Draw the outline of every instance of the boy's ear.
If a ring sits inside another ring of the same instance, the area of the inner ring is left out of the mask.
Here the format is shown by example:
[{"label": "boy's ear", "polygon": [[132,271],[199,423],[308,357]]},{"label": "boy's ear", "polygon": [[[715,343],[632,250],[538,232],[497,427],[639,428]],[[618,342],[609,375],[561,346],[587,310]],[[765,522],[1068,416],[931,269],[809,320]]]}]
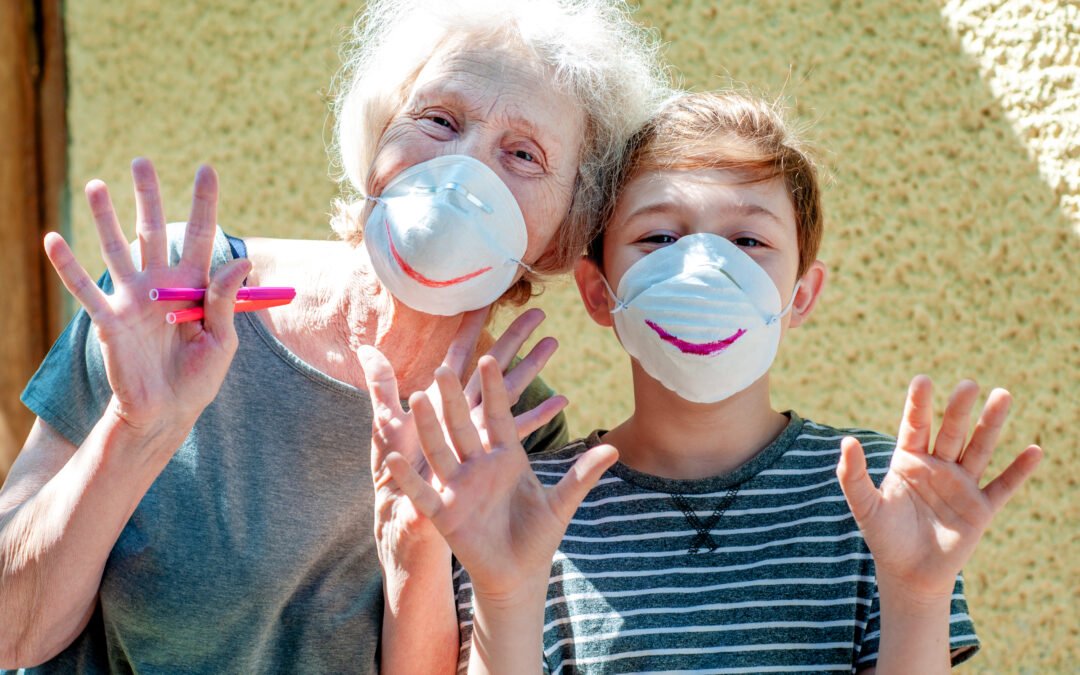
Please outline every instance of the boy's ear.
[{"label": "boy's ear", "polygon": [[815,306],[826,281],[827,269],[824,263],[819,260],[815,260],[803,276],[792,306],[789,328],[794,328],[806,320]]},{"label": "boy's ear", "polygon": [[596,263],[588,257],[584,256],[577,261],[574,271],[574,275],[582,300],[589,315],[598,324],[605,327],[609,327],[613,325],[608,299],[609,295],[605,286],[603,275]]}]

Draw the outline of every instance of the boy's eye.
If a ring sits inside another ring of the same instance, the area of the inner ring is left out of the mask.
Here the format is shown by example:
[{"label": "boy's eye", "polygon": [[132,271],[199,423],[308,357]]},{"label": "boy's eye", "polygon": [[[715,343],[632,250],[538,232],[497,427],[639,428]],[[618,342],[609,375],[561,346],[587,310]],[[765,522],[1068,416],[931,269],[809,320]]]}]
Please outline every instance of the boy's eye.
[{"label": "boy's eye", "polygon": [[678,236],[668,233],[659,233],[650,235],[639,240],[641,243],[645,243],[659,245],[666,245],[674,243],[678,240]]},{"label": "boy's eye", "polygon": [[762,242],[752,237],[738,237],[732,240],[731,242],[740,247],[753,248],[763,246]]}]

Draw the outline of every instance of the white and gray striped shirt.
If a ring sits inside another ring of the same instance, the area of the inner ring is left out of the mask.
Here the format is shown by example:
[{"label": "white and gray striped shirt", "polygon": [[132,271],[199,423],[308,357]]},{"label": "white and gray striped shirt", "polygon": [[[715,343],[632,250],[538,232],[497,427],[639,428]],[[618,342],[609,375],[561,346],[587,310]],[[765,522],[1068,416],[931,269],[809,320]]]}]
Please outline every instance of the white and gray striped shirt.
[{"label": "white and gray striped shirt", "polygon": [[[703,480],[677,481],[644,474],[618,463],[607,471],[576,513],[553,560],[546,606],[543,644],[545,673],[736,673],[853,671],[876,664],[880,626],[873,561],[835,478],[841,437],[853,435],[862,442],[874,483],[884,478],[895,442],[891,437],[859,429],[836,429],[803,420],[793,413],[784,432],[750,461],[729,474]],[[543,484],[556,484],[581,453],[599,442],[599,432],[555,452],[534,456],[531,464]],[[978,646],[958,577],[952,603],[951,644],[958,662],[972,655]],[[455,584],[462,643],[460,669],[467,666],[472,622],[472,590],[468,576],[455,561]]]}]

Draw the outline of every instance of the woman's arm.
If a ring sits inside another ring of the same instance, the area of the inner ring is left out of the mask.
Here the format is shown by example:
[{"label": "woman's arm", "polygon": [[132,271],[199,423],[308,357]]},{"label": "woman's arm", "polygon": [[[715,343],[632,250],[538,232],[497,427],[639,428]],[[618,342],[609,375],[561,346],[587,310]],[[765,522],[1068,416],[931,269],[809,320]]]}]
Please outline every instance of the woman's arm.
[{"label": "woman's arm", "polygon": [[844,438],[837,474],[845,496],[873,556],[881,602],[881,634],[876,673],[942,673],[950,671],[949,625],[951,598],[956,578],[994,517],[1035,470],[1043,453],[1038,446],[1028,446],[1003,472],[983,488],[979,486],[1007,416],[1012,397],[1005,391],[997,388],[989,396],[973,433],[968,440],[970,414],[978,397],[978,386],[969,381],[961,382],[952,393],[931,453],[932,395],[930,379],[920,375],[911,383],[889,471],[877,489],[868,475],[863,451],[856,438]]},{"label": "woman's arm", "polygon": [[[238,343],[232,317],[236,293],[251,265],[244,259],[225,264],[210,281],[209,270],[216,219],[217,180],[211,168],[201,168],[196,176],[194,196],[181,262],[169,267],[164,221],[156,177],[148,160],[133,162],[142,266],[136,269],[104,184],[93,180],[86,191],[114,288],[110,296],[97,287],[59,235],[51,234],[45,238],[46,253],[68,290],[80,301],[92,321],[100,343],[106,373],[113,395],[104,413],[78,449],[39,420],[32,431],[0,495],[0,631],[0,668],[38,664],[59,652],[79,634],[93,610],[104,564],[127,519],[220,387]],[[149,289],[167,286],[208,287],[204,321],[175,326],[165,323],[165,309],[149,301]]]}]

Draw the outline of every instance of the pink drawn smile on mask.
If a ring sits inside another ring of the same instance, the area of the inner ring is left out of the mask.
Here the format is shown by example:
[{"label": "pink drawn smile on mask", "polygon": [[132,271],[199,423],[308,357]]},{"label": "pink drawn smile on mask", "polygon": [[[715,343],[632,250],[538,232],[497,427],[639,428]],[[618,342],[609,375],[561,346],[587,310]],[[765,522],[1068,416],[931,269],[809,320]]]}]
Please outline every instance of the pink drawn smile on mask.
[{"label": "pink drawn smile on mask", "polygon": [[400,254],[395,246],[388,221],[384,219],[384,223],[386,228],[391,253],[395,261],[399,266],[408,276],[424,286],[435,288],[441,288],[464,282],[476,277],[492,269],[490,266],[475,271],[453,279],[440,281],[427,278],[409,265]]},{"label": "pink drawn smile on mask", "polygon": [[645,320],[646,324],[659,335],[662,340],[671,344],[684,353],[705,356],[709,356],[722,351],[734,343],[746,333],[746,329],[739,329],[732,336],[716,341],[704,343],[693,343],[679,338],[669,333],[655,323],[649,320]]}]

